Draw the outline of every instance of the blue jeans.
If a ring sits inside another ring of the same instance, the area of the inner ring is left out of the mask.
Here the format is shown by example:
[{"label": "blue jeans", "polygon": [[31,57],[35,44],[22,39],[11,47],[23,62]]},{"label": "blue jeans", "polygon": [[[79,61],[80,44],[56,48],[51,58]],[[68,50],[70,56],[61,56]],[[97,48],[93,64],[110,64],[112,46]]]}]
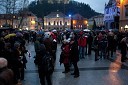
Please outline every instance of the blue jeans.
[{"label": "blue jeans", "polygon": [[84,47],[79,46],[79,58],[84,58]]}]

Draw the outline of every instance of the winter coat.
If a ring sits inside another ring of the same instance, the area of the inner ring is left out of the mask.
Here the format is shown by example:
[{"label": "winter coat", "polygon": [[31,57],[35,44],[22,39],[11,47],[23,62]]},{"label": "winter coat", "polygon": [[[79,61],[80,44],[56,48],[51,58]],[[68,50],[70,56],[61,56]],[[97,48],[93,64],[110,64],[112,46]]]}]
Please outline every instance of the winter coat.
[{"label": "winter coat", "polygon": [[44,44],[46,48],[46,51],[50,53],[50,56],[52,54],[53,44],[52,40],[50,38],[46,38],[45,40],[44,38]]},{"label": "winter coat", "polygon": [[[70,62],[69,61],[70,52],[66,53],[64,50],[67,45],[68,45],[70,44],[63,44],[61,48],[62,50],[60,57],[60,65],[62,63],[66,64]],[[69,47],[70,50],[70,45]]]},{"label": "winter coat", "polygon": [[46,49],[44,44],[41,44],[40,47],[40,49],[38,53],[38,56],[36,57],[37,65],[41,66],[42,64],[42,59],[46,54]]},{"label": "winter coat", "polygon": [[78,40],[78,46],[85,47],[87,44],[87,38],[85,37],[80,37]]},{"label": "winter coat", "polygon": [[34,44],[35,52],[38,52],[40,47],[40,43],[37,39]]},{"label": "winter coat", "polygon": [[125,54],[126,56],[127,52],[127,46],[126,42],[122,41],[121,40],[120,46],[121,46],[120,50],[121,48],[121,54]]},{"label": "winter coat", "polygon": [[0,85],[14,85],[13,82],[13,71],[11,69],[5,68],[1,68],[0,71]]},{"label": "winter coat", "polygon": [[69,45],[71,45],[70,48],[70,58],[71,62],[78,62],[79,60],[78,45],[76,41],[71,44]]},{"label": "winter coat", "polygon": [[114,36],[109,36],[107,37],[108,39],[108,48],[109,50],[114,48],[114,43],[115,45],[114,40]]}]

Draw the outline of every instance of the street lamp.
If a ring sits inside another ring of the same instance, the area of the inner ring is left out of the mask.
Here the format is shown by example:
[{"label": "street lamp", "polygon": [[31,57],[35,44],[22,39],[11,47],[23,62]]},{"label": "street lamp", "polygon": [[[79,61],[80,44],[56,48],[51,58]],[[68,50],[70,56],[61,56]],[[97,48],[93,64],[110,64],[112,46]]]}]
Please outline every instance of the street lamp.
[{"label": "street lamp", "polygon": [[71,17],[70,13],[69,16],[70,17]]},{"label": "street lamp", "polygon": [[69,28],[73,29],[73,24],[72,15],[69,15],[69,16],[71,20],[71,27]]},{"label": "street lamp", "polygon": [[57,19],[57,24],[59,30],[59,16],[60,18],[59,14],[56,15]]}]

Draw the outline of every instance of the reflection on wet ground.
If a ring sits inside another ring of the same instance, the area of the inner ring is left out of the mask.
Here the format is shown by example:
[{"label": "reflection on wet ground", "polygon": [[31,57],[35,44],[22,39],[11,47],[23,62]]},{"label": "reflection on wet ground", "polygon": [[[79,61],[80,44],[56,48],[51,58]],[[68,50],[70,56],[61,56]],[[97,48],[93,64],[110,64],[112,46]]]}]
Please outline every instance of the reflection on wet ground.
[{"label": "reflection on wet ground", "polygon": [[[94,51],[91,56],[85,56],[85,59],[81,59],[78,63],[78,65],[80,72],[80,76],[79,78],[75,78],[71,75],[70,75],[72,71],[73,73],[73,68],[71,65],[71,72],[67,73],[68,74],[63,74],[62,72],[64,69],[63,65],[60,66],[59,61],[60,49],[60,45],[58,45],[57,56],[55,67],[55,70],[52,76],[52,79],[53,85],[128,85],[128,65],[127,63],[123,63],[123,65],[120,61],[121,57],[121,54],[117,50],[113,58],[108,59],[110,60],[105,59],[101,59],[98,61],[94,61]],[[34,58],[32,57],[28,59],[27,68],[25,74],[25,80],[23,81],[23,85],[40,85],[37,71],[37,67],[33,64]],[[34,56],[35,55],[34,50],[34,48],[32,44],[31,43],[28,47],[28,48],[30,51],[32,56]]]}]

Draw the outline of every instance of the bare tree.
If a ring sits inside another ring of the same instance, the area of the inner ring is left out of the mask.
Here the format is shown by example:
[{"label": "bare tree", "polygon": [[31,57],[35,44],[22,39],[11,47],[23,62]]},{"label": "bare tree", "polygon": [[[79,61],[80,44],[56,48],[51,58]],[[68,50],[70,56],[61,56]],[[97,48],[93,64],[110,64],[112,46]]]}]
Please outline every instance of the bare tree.
[{"label": "bare tree", "polygon": [[5,13],[8,14],[17,13],[19,9],[22,9],[28,6],[28,0],[0,0],[0,8],[1,12],[5,14]]},{"label": "bare tree", "polygon": [[[29,4],[28,0],[0,0],[0,13],[13,15],[17,13],[18,15],[19,10],[23,10],[23,9],[27,8],[28,4]],[[12,22],[12,27],[13,25],[13,20],[14,22],[13,18],[13,16],[11,20]],[[6,25],[7,23],[7,17],[6,19]],[[22,22],[22,19],[19,21]],[[19,24],[18,28],[20,26]]]},{"label": "bare tree", "polygon": [[22,8],[19,12],[19,13],[21,17],[19,23],[18,28],[22,28],[24,26],[22,24],[25,17],[26,17],[28,9],[27,10],[28,4],[28,0],[24,0],[23,3]]}]

